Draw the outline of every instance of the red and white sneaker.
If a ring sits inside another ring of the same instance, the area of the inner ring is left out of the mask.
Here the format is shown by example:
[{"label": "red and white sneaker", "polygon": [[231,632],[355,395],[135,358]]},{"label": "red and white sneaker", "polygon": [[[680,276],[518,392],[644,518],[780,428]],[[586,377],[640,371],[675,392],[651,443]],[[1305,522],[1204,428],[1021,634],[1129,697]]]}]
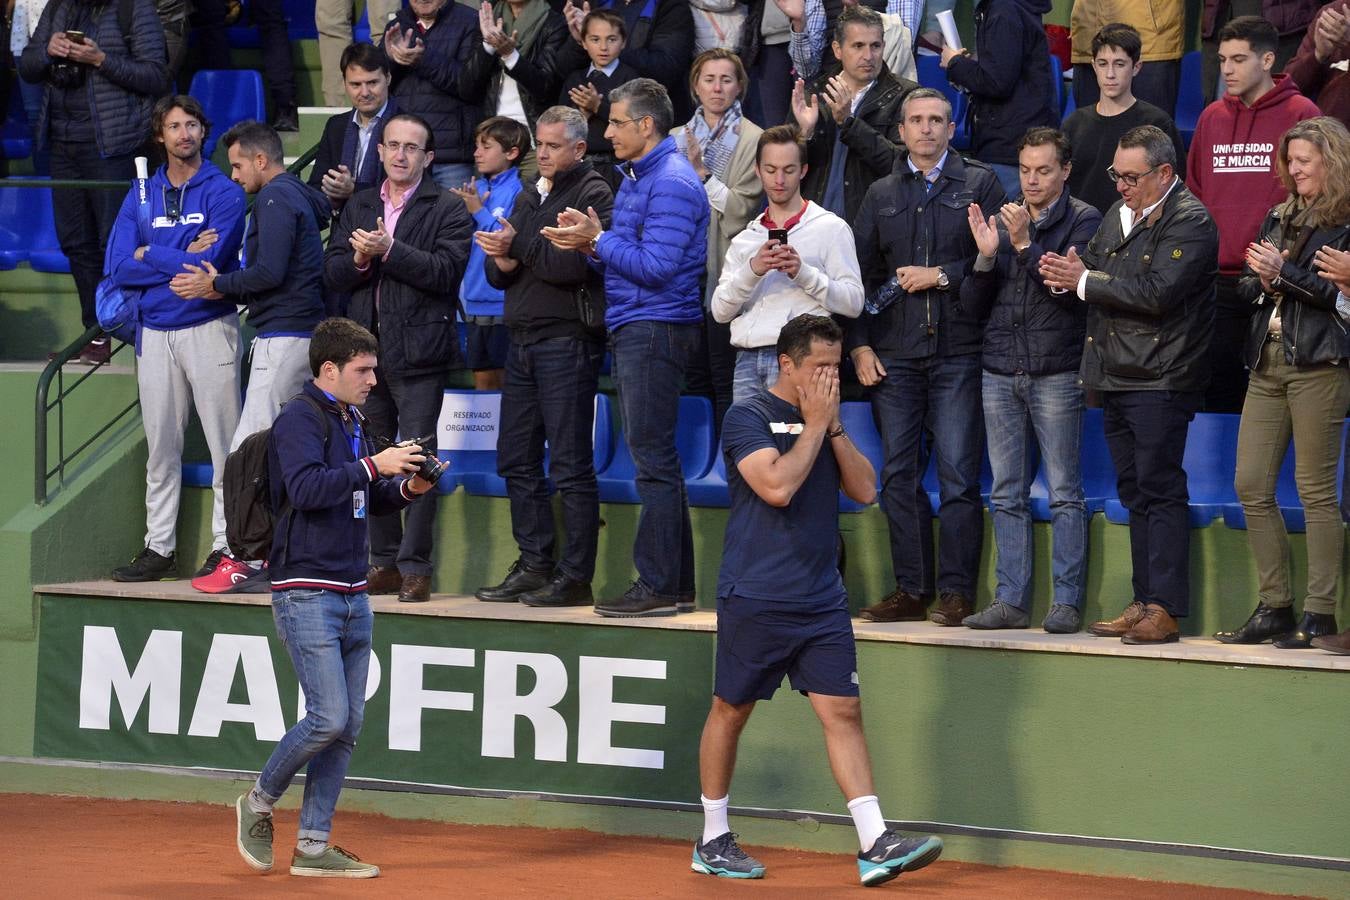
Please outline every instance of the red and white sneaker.
[{"label": "red and white sneaker", "polygon": [[212,572],[204,576],[193,578],[191,582],[192,587],[200,592],[219,594],[235,592],[239,586],[258,573],[250,567],[226,554],[221,556],[220,561]]}]

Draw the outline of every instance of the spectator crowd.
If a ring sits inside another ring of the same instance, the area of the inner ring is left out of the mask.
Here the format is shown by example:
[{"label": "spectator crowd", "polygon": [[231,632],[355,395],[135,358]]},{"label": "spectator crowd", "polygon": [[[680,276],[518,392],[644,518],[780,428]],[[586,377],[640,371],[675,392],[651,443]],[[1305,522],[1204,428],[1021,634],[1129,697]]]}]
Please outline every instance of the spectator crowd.
[{"label": "spectator crowd", "polygon": [[[775,387],[784,361],[779,334],[797,316],[832,317],[839,326],[844,389],[867,397],[883,444],[879,501],[888,523],[895,590],[862,607],[862,618],[987,629],[1029,627],[1033,546],[1029,493],[1038,462],[1046,474],[1052,523],[1053,603],[1041,626],[1055,634],[1081,631],[1089,542],[1079,449],[1086,407],[1099,405],[1132,545],[1130,600],[1117,618],[1087,625],[1092,633],[1141,644],[1177,641],[1189,601],[1186,433],[1198,411],[1240,413],[1236,484],[1260,581],[1253,615],[1219,640],[1350,651],[1335,619],[1344,538],[1336,478],[1350,389],[1350,81],[1350,17],[1344,3],[1205,2],[1202,88],[1212,100],[1186,136],[1175,123],[1185,14],[1180,0],[1113,3],[1079,0],[1071,12],[1072,111],[1065,116],[1043,19],[1048,0],[978,0],[965,42],[937,24],[951,3],[898,0],[649,0],[643,3],[418,0],[369,8],[374,43],[351,43],[351,4],[321,0],[316,11],[326,102],[348,108],[328,120],[307,181],[285,169],[280,132],[296,127],[290,51],[266,52],[282,19],[278,0],[250,0],[246,9],[263,34],[272,123],[244,122],[225,133],[228,174],[202,155],[212,124],[198,101],[173,90],[189,27],[183,3],[15,0],[10,37],[42,160],[55,178],[130,179],[137,154],[162,159],[143,194],[55,189],[55,218],[89,328],[102,279],[139,295],[138,380],[149,447],[145,549],[113,577],[133,582],[174,576],[183,430],[194,407],[214,463],[213,547],[192,582],[206,592],[270,589],[269,560],[236,559],[227,547],[222,478],[226,456],[271,421],[311,377],[309,342],[321,319],[346,316],[378,339],[378,373],[358,424],[378,446],[417,436],[431,453],[447,372],[471,368],[476,388],[503,391],[498,462],[520,558],[477,598],[539,607],[591,605],[604,617],[668,616],[694,609],[694,544],[675,434],[681,392],[711,397],[717,420]],[[607,348],[642,507],[632,550],[636,581],[619,597],[591,596],[600,518],[592,445],[595,393]],[[436,496],[370,521],[367,589],[419,603],[431,595]],[[1287,535],[1275,498],[1278,469],[1292,440],[1308,532],[1307,597],[1295,616]],[[988,454],[996,570],[992,605],[974,609],[984,524],[979,469]],[[203,63],[228,66],[227,7],[198,1],[193,21]],[[921,480],[935,458],[940,499],[934,511]],[[96,339],[81,358],[105,362],[110,339]],[[550,492],[561,495],[563,534],[555,534]],[[241,311],[259,338],[240,347]],[[729,480],[743,477],[727,445]]]}]

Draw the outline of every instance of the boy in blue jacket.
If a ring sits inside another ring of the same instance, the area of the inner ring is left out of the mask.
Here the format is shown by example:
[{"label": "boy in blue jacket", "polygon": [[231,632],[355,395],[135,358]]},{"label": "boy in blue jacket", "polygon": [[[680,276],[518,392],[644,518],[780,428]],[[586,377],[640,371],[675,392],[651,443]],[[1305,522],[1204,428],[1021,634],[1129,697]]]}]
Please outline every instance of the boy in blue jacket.
[{"label": "boy in blue jacket", "polygon": [[[481,179],[451,190],[463,200],[468,211],[473,217],[477,231],[496,232],[513,212],[515,200],[521,189],[518,164],[531,148],[530,133],[524,125],[509,117],[495,116],[483,121],[476,130],[474,160]],[[460,288],[462,311],[466,321],[467,365],[474,373],[474,387],[478,390],[502,390],[509,339],[504,316],[504,292],[488,284],[484,266],[487,256],[477,244],[472,244]]]},{"label": "boy in blue jacket", "polygon": [[[308,350],[311,332],[326,312],[321,281],[324,250],[321,232],[328,223],[330,204],[324,195],[285,170],[281,138],[270,125],[250,120],[235,126],[221,138],[228,151],[232,180],[256,197],[245,233],[242,268],[222,274],[207,260],[199,266],[187,262],[170,286],[180,297],[202,296],[247,304],[248,322],[258,333],[249,350],[250,368],[244,404],[229,447],[232,453],[248,436],[269,426],[285,402],[295,395],[309,377]],[[215,566],[209,575],[193,579],[193,588],[210,593],[267,592],[266,573],[217,550],[206,561]]]},{"label": "boy in blue jacket", "polygon": [[[233,303],[196,296],[181,297],[170,288],[171,279],[189,265],[211,264],[224,273],[235,270],[244,226],[245,193],[200,153],[210,125],[199,103],[191,96],[179,95],[159,99],[152,112],[152,134],[164,146],[167,162],[148,180],[145,211],[140,209],[139,192],[133,189],[123,202],[109,239],[104,269],[119,286],[139,293],[138,390],[148,445],[146,496],[147,531],[144,549],[128,564],[111,573],[116,581],[139,582],[176,578],[175,533],[180,498],[183,437],[190,404],[195,405],[210,452],[214,471],[212,519],[213,552],[226,547],[222,480],[225,460],[239,417],[239,320]],[[214,563],[196,574],[205,576],[214,568]]]},{"label": "boy in blue jacket", "polygon": [[306,701],[306,715],[283,736],[250,791],[236,799],[237,848],[249,868],[264,872],[272,868],[273,807],[302,767],[307,771],[296,845],[289,872],[300,877],[375,878],[380,870],[329,842],[331,823],[353,748],[362,725],[373,625],[366,581],[368,549],[367,515],[394,514],[433,488],[438,471],[427,480],[416,474],[425,459],[419,446],[394,445],[374,454],[360,408],[376,382],[377,344],[373,334],[350,320],[333,318],[314,329],[307,360],[314,379],[277,416],[267,449],[272,509],[276,514],[271,554],[273,612],[279,635],[292,660]]}]

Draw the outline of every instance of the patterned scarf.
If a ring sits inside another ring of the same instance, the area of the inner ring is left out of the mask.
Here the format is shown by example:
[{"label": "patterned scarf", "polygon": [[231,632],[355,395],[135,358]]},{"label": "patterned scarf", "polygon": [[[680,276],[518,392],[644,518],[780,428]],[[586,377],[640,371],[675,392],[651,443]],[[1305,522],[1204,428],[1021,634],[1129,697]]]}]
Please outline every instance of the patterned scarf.
[{"label": "patterned scarf", "polygon": [[730,160],[738,142],[742,113],[741,104],[738,99],[723,116],[716,129],[711,128],[704,117],[700,106],[680,136],[679,146],[683,152],[686,148],[686,142],[691,134],[698,143],[705,165],[719,180],[725,182]]}]

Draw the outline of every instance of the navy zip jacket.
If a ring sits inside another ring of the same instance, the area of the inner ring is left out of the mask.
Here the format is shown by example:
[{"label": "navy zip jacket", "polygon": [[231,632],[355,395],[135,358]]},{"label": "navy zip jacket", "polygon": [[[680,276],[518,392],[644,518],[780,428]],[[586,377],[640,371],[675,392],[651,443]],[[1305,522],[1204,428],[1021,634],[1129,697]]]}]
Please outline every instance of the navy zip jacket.
[{"label": "navy zip jacket", "polygon": [[907,155],[899,160],[894,173],[874,183],[865,196],[853,227],[865,290],[869,297],[900,268],[908,266],[941,267],[949,279],[949,287],[904,295],[876,316],[865,311],[847,324],[846,349],[869,345],[881,359],[911,359],[979,353],[982,343],[985,308],[968,301],[961,288],[978,252],[969,228],[968,208],[973,201],[984,210],[998,210],[1006,197],[992,169],[980,162],[964,159],[951,150],[930,192],[921,176],[909,170]]},{"label": "navy zip jacket", "polygon": [[992,305],[985,331],[982,362],[984,370],[1001,375],[1047,375],[1079,370],[1085,337],[1086,306],[1074,292],[1054,293],[1045,287],[1038,265],[1041,256],[1050,251],[1065,256],[1071,247],[1081,255],[1102,222],[1101,214],[1094,206],[1072,197],[1066,189],[1048,210],[1042,222],[1029,224],[1029,245],[1019,253],[1013,250],[1006,229],[999,223],[1000,246],[992,268],[982,272],[979,259],[962,285],[962,293],[975,307]]},{"label": "navy zip jacket", "polygon": [[1052,8],[1051,0],[979,0],[973,12],[976,26],[976,57],[958,56],[950,62],[947,72],[950,83],[969,94],[972,142],[971,155],[989,164],[1018,165],[1016,143],[1029,128],[1036,126],[1059,127],[1060,121],[1042,16]]},{"label": "navy zip jacket", "polygon": [[277,518],[269,561],[273,590],[316,589],[350,594],[365,591],[369,544],[366,518],[353,515],[357,492],[363,492],[367,516],[396,512],[408,506],[415,498],[406,491],[406,479],[379,476],[364,430],[360,439],[353,437],[356,421],[364,421],[347,406],[336,404],[309,380],[301,390],[325,409],[322,421],[310,403],[297,397],[286,403],[274,422],[267,450],[272,510],[281,510],[288,499],[292,509]]},{"label": "navy zip jacket", "polygon": [[324,315],[323,280],[324,246],[320,232],[328,225],[330,205],[327,197],[287,171],[271,179],[257,194],[244,237],[243,269],[215,277],[214,286],[219,293],[238,296],[248,307],[248,322],[264,337],[281,334],[308,335]]}]

